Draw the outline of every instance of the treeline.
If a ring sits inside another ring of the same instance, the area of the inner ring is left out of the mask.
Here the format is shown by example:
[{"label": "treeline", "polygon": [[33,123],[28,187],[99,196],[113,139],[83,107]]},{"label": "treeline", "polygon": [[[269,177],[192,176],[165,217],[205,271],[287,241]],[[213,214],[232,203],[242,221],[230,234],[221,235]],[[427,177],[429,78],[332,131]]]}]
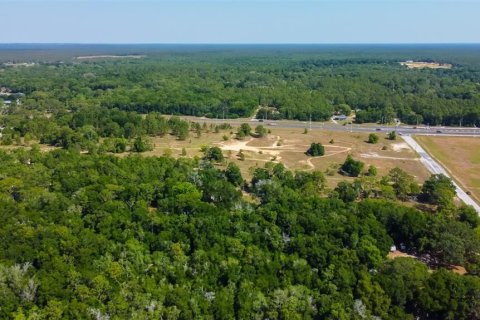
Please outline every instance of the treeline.
[{"label": "treeline", "polygon": [[[478,319],[480,286],[478,257],[480,252],[478,216],[465,214],[463,208],[440,209],[436,214],[404,206],[395,199],[413,194],[408,177],[398,178],[399,172],[381,182],[385,191],[376,193],[364,182],[355,200],[343,199],[339,190],[328,190],[322,172],[291,172],[280,164],[269,163],[263,168],[255,168],[252,181],[246,181],[234,164],[219,166],[205,160],[183,158],[130,156],[125,158],[98,154],[81,154],[75,150],[57,150],[43,154],[35,148],[0,153],[0,312],[0,318],[169,319],[216,318],[223,319],[316,319],[320,318],[355,319],[374,317],[398,319]],[[425,264],[410,258],[385,259],[390,247],[402,243],[414,253],[429,253],[442,266],[462,262],[469,274],[461,276],[442,268],[431,271]],[[435,195],[435,183],[445,183],[441,179],[433,178],[421,192]],[[216,161],[220,154],[207,149],[204,158]]]},{"label": "treeline", "polygon": [[[239,53],[219,50],[197,54],[191,53],[182,55],[168,54],[143,59],[42,65],[26,68],[3,68],[0,74],[0,87],[5,87],[14,92],[21,92],[27,95],[21,101],[25,108],[50,111],[61,110],[74,111],[83,106],[97,106],[141,113],[156,112],[164,114],[204,116],[214,118],[235,118],[252,116],[259,105],[273,108],[269,118],[306,120],[311,117],[313,121],[326,120],[335,112],[342,112],[347,105],[350,110],[360,110],[357,114],[357,122],[391,122],[395,117],[408,124],[459,125],[469,126],[480,125],[480,98],[479,93],[480,63],[471,52],[465,49],[447,50],[445,54],[454,65],[452,70],[415,70],[400,66],[398,62],[405,59],[404,53],[393,54],[357,51],[357,59],[351,54],[346,57],[340,47],[337,55],[308,49],[304,54],[265,50]],[[421,55],[415,54],[416,58],[428,61],[438,57],[438,53],[427,51]]]},{"label": "treeline", "polygon": [[19,109],[14,113],[0,119],[0,124],[3,128],[0,142],[4,145],[28,145],[34,141],[66,149],[73,148],[84,150],[93,150],[100,146],[103,150],[117,153],[126,151],[127,146],[131,144],[130,150],[144,150],[135,146],[144,143],[150,144],[148,137],[163,136],[170,134],[182,141],[193,135],[197,137],[206,132],[218,132],[232,128],[227,124],[209,125],[186,121],[174,116],[167,118],[157,113],[152,113],[142,116],[135,112],[128,112],[116,109],[106,109],[99,107],[83,107],[73,113],[61,112],[51,115]]}]

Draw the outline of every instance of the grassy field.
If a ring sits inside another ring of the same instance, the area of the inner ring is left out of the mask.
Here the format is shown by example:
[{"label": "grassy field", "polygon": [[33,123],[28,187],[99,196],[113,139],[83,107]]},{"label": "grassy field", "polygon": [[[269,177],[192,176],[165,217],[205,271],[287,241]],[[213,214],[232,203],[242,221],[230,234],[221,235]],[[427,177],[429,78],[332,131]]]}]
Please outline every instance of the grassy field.
[{"label": "grassy field", "polygon": [[480,202],[480,139],[473,137],[450,137],[428,136],[419,136],[415,139],[421,144],[423,148],[440,162],[451,175],[465,190],[470,192],[472,197],[478,202]]},{"label": "grassy field", "polygon": [[[173,136],[155,137],[151,138],[154,146],[153,150],[142,154],[146,156],[153,156],[170,155],[174,157],[181,157],[184,149],[186,157],[203,156],[201,150],[203,146],[217,146],[221,148],[227,160],[235,162],[240,168],[244,177],[248,179],[255,167],[262,167],[268,162],[280,162],[291,170],[317,170],[323,172],[327,178],[328,186],[335,187],[339,181],[352,179],[338,174],[338,169],[345,160],[348,154],[365,163],[365,172],[370,165],[377,167],[379,176],[385,175],[392,168],[399,167],[416,177],[418,182],[422,183],[430,175],[421,163],[416,153],[409,148],[400,138],[395,141],[386,140],[384,132],[377,133],[380,138],[377,144],[367,144],[368,133],[356,133],[332,131],[311,131],[306,134],[303,133],[303,129],[290,129],[270,128],[272,132],[268,136],[261,138],[248,137],[243,140],[237,140],[234,133],[238,130],[235,127],[229,130],[222,130],[218,133],[212,132],[203,132],[199,138],[194,133],[190,133],[190,137],[183,141],[177,139]],[[312,142],[321,142],[325,147],[326,154],[321,157],[308,157],[305,152]],[[46,152],[57,148],[45,145],[40,145],[40,149]],[[11,149],[21,148],[25,146],[0,146],[4,149]],[[245,157],[243,161],[237,157],[241,149]],[[122,157],[127,156],[132,153],[127,152],[116,155]]]},{"label": "grassy field", "polygon": [[[202,146],[219,146],[228,160],[237,163],[240,167],[244,176],[249,178],[252,167],[263,167],[266,163],[271,161],[283,163],[289,170],[318,170],[326,174],[330,186],[336,185],[339,181],[348,179],[338,173],[338,167],[342,164],[349,153],[356,159],[363,161],[366,165],[365,170],[370,165],[377,167],[379,175],[384,175],[392,168],[399,167],[415,176],[419,182],[423,182],[430,174],[420,162],[417,155],[400,139],[393,141],[385,139],[385,133],[379,133],[380,139],[379,144],[370,144],[366,142],[368,133],[331,132],[327,131],[313,131],[303,134],[303,129],[288,129],[272,128],[271,134],[263,138],[247,138],[243,140],[236,140],[231,132],[236,132],[236,128],[218,133],[204,133],[199,137],[193,136],[184,141],[180,141],[171,136],[153,138],[154,150],[145,153],[145,155],[161,155],[167,153],[176,157],[181,156],[184,147],[188,157],[199,156],[203,155],[200,150]],[[312,142],[320,142],[325,146],[326,154],[322,157],[308,157],[305,152]],[[237,155],[241,149],[246,159],[240,162]],[[222,136],[227,136],[228,140],[224,141]]]}]

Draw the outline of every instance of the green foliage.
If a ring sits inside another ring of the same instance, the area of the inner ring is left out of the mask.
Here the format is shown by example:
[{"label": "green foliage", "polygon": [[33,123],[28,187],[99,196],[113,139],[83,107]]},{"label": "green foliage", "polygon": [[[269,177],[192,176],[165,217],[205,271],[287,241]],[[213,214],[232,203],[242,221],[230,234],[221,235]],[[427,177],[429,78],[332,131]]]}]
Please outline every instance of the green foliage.
[{"label": "green foliage", "polygon": [[308,150],[306,152],[307,155],[312,156],[322,156],[325,154],[325,150],[324,146],[320,143],[312,143]]},{"label": "green foliage", "polygon": [[243,139],[246,137],[251,135],[251,132],[252,130],[249,124],[245,123],[243,123],[238,129],[237,134],[237,138],[239,139]]},{"label": "green foliage", "polygon": [[267,130],[264,126],[260,125],[258,125],[257,127],[256,125],[255,132],[256,136],[261,138],[262,137],[266,136],[267,134]]},{"label": "green foliage", "polygon": [[215,147],[209,147],[205,148],[204,153],[204,159],[211,161],[218,162],[222,162],[224,161],[224,157],[222,151],[219,147],[213,146]]},{"label": "green foliage", "polygon": [[351,176],[352,177],[356,177],[362,172],[364,165],[364,163],[360,161],[354,160],[351,155],[348,155],[345,161],[342,165],[340,169],[340,172],[345,175]]},{"label": "green foliage", "polygon": [[430,254],[433,259],[446,264],[463,262],[474,270],[480,242],[467,220],[463,222],[401,206],[385,200],[361,200],[359,183],[341,183],[335,191],[342,197],[324,198],[325,179],[320,172],[290,172],[281,164],[270,163],[253,171],[251,184],[243,190],[259,201],[245,200],[237,187],[245,185],[238,167],[230,163],[224,171],[215,168],[208,162],[198,162],[183,158],[130,156],[122,158],[104,154],[82,154],[75,150],[58,150],[43,154],[35,149],[1,153],[0,208],[2,242],[0,246],[0,317],[87,318],[92,317],[129,318],[216,318],[330,318],[340,315],[345,319],[356,318],[360,311],[369,316],[394,317],[399,315],[403,318],[433,314],[438,317],[471,318],[477,308],[478,280],[475,276],[452,276],[444,270],[429,274],[420,262],[386,261],[385,257],[392,243],[403,243],[411,250]]},{"label": "green foliage", "polygon": [[[408,124],[460,125],[472,126],[480,122],[479,99],[477,92],[479,61],[476,47],[449,48],[438,46],[434,49],[415,47],[385,52],[384,48],[370,48],[361,52],[356,48],[337,48],[333,50],[319,47],[306,50],[299,48],[267,48],[243,50],[216,48],[200,54],[198,48],[178,48],[171,51],[160,48],[138,48],[139,52],[146,51],[143,59],[101,60],[80,63],[72,59],[80,53],[71,48],[50,50],[4,50],[0,57],[1,61],[24,60],[40,62],[33,68],[4,68],[1,85],[26,95],[20,99],[26,109],[56,113],[71,105],[73,109],[91,106],[137,112],[143,114],[157,113],[231,119],[252,116],[259,105],[264,106],[257,114],[258,118],[307,120],[311,117],[313,121],[328,120],[335,111],[348,114],[350,110],[356,110],[356,122],[392,122],[395,117]],[[406,59],[448,62],[455,64],[451,70],[410,70],[397,64]],[[123,51],[131,48],[111,48],[106,51]],[[134,132],[132,137],[142,133]],[[121,125],[118,131],[126,128]]]},{"label": "green foliage", "polygon": [[368,137],[368,143],[374,144],[378,143],[379,139],[379,136],[378,135],[374,133],[370,133]]},{"label": "green foliage", "polygon": [[425,202],[439,206],[439,209],[445,209],[453,204],[453,199],[456,194],[456,189],[451,180],[451,179],[442,174],[437,174],[431,176],[424,184],[422,188],[422,192],[420,195],[420,199]]},{"label": "green foliage", "polygon": [[243,178],[241,174],[240,169],[235,163],[231,162],[230,162],[227,167],[225,171],[225,176],[227,180],[228,181],[235,186],[241,186],[243,183]]},{"label": "green foliage", "polygon": [[369,167],[366,175],[369,176],[373,176],[371,177],[377,176],[377,173],[378,171],[376,167],[372,165],[369,166]]},{"label": "green foliage", "polygon": [[142,152],[149,151],[153,150],[153,146],[151,142],[147,137],[143,136],[139,136],[134,139],[131,149],[134,152]]},{"label": "green foliage", "polygon": [[179,118],[175,117],[171,117],[168,121],[168,123],[172,131],[172,134],[178,138],[180,140],[185,140],[189,135],[189,126],[188,122],[180,120]]},{"label": "green foliage", "polygon": [[383,184],[392,186],[396,196],[399,200],[405,201],[412,197],[416,196],[420,191],[420,189],[414,177],[410,175],[401,169],[397,167],[389,171],[388,175],[381,180]]},{"label": "green foliage", "polygon": [[[319,172],[291,172],[282,165],[268,162],[264,168],[254,168],[251,182],[244,181],[239,168],[231,162],[223,171],[208,161],[183,158],[159,157],[118,157],[105,152],[124,152],[131,142],[133,151],[150,149],[148,137],[171,134],[182,140],[208,131],[231,130],[230,125],[202,125],[181,120],[177,115],[235,118],[251,116],[260,104],[260,114],[271,119],[327,120],[336,110],[346,114],[356,108],[356,122],[390,122],[397,116],[405,123],[456,124],[461,118],[464,125],[479,124],[478,67],[462,54],[443,50],[411,53],[363,53],[344,51],[332,54],[314,48],[306,51],[261,51],[158,54],[152,51],[146,58],[82,63],[41,63],[33,68],[4,68],[1,74],[2,86],[25,93],[20,106],[2,115],[2,143],[36,140],[66,149],[42,153],[37,146],[0,153],[0,318],[26,319],[230,319],[354,319],[380,317],[384,319],[478,319],[480,254],[479,219],[470,207],[454,208],[451,182],[435,175],[423,185],[423,201],[439,205],[440,213],[425,212],[402,205],[394,199],[414,199],[419,190],[413,178],[397,168],[379,182],[369,167],[369,174],[352,182],[342,182],[332,191],[326,188],[325,177]],[[406,70],[397,64],[404,58],[435,56],[458,62],[452,70]],[[430,258],[432,273],[423,262],[405,258],[387,262],[386,255],[392,244],[404,244],[407,252]],[[359,176],[365,165],[348,157],[340,170],[351,176]],[[469,274],[461,277],[438,267],[464,264]],[[237,134],[240,139],[252,135],[252,128],[244,123]],[[222,152],[210,147],[207,158],[218,161]],[[167,120],[159,114],[172,114]]]},{"label": "green foliage", "polygon": [[397,136],[396,131],[392,131],[387,134],[387,139],[392,140],[392,141],[397,139]]},{"label": "green foliage", "polygon": [[345,202],[351,202],[356,200],[359,195],[358,190],[355,189],[350,183],[343,181],[339,183],[338,184],[334,191],[336,192],[336,196],[340,199]]}]

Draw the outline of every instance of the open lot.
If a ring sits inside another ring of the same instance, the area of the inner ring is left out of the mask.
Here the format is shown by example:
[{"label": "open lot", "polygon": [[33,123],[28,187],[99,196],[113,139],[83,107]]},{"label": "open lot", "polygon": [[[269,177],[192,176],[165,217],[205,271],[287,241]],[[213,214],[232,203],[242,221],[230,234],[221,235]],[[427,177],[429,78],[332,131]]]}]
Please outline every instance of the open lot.
[{"label": "open lot", "polygon": [[[386,133],[378,133],[380,140],[378,144],[370,144],[366,142],[368,133],[328,131],[311,131],[304,135],[302,129],[291,129],[271,128],[271,134],[263,138],[248,137],[243,140],[237,140],[232,132],[236,132],[236,128],[218,133],[204,133],[198,138],[193,135],[185,141],[180,141],[171,136],[153,138],[154,150],[145,153],[145,155],[160,155],[167,153],[177,157],[181,155],[184,147],[188,157],[203,155],[200,150],[202,146],[219,146],[228,160],[233,161],[239,165],[245,177],[250,177],[250,167],[263,167],[266,163],[271,161],[283,163],[289,170],[318,170],[326,174],[329,185],[334,186],[341,180],[348,179],[338,173],[338,167],[342,164],[349,153],[356,159],[363,161],[366,165],[365,170],[370,165],[377,167],[379,175],[384,175],[392,168],[399,167],[415,176],[419,182],[423,182],[430,174],[421,163],[416,153],[412,150],[400,139],[393,141],[385,139]],[[325,146],[326,156],[318,157],[310,157],[304,154],[312,142],[320,142]],[[241,149],[245,157],[244,161],[239,160],[237,156]],[[228,136],[228,140],[224,141],[222,136]]]},{"label": "open lot", "polygon": [[471,193],[471,197],[480,203],[480,139],[475,137],[416,136],[416,139],[420,145],[442,165],[463,189]]},{"label": "open lot", "polygon": [[400,64],[409,68],[410,69],[420,69],[424,68],[437,69],[451,69],[453,65],[449,64],[442,64],[434,62],[423,62],[419,61],[419,62],[408,61],[406,62],[400,62]]},{"label": "open lot", "polygon": [[[419,160],[418,155],[406,144],[400,138],[395,141],[386,140],[386,132],[378,132],[379,140],[377,144],[367,144],[368,133],[360,132],[330,131],[310,131],[305,135],[303,129],[291,128],[280,128],[270,127],[271,133],[263,138],[247,137],[243,140],[234,139],[237,128],[233,127],[232,129],[215,132],[203,132],[199,138],[191,131],[190,137],[182,141],[171,135],[151,137],[154,146],[153,150],[141,154],[148,156],[159,156],[167,154],[176,157],[181,157],[184,149],[187,157],[203,156],[201,149],[205,146],[217,146],[221,148],[227,160],[235,162],[240,168],[245,178],[251,177],[251,169],[257,167],[262,167],[268,162],[282,163],[290,170],[317,170],[322,172],[327,176],[328,185],[332,187],[342,180],[352,180],[350,178],[340,175],[337,170],[349,154],[365,163],[365,171],[371,165],[377,167],[379,176],[385,175],[391,168],[398,167],[415,176],[420,184],[429,177],[429,173]],[[313,142],[321,142],[325,148],[325,155],[320,157],[308,157],[305,152]],[[40,145],[41,151],[49,151],[57,148],[46,145]],[[1,146],[2,149],[13,149],[21,148],[25,146]],[[132,153],[127,152],[116,155],[122,157],[127,156]],[[241,151],[246,159],[240,160],[238,156]]]}]

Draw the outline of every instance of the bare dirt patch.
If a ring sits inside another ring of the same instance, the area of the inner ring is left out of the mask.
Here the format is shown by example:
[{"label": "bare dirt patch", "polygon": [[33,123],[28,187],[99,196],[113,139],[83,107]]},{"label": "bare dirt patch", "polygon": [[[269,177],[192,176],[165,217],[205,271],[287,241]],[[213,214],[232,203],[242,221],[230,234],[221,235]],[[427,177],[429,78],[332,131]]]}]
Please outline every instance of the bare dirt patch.
[{"label": "bare dirt patch", "polygon": [[396,152],[401,152],[403,150],[407,150],[413,152],[410,147],[409,147],[407,143],[403,142],[399,143],[392,143],[391,146],[392,150]]},{"label": "bare dirt patch", "polygon": [[[394,167],[399,167],[417,177],[419,182],[423,182],[429,175],[428,171],[424,168],[415,152],[403,144],[385,139],[381,139],[381,144],[369,144],[365,142],[368,138],[368,133],[358,133],[323,131],[311,131],[307,134],[303,134],[303,130],[274,128],[271,135],[265,138],[252,138],[241,141],[235,140],[217,143],[224,151],[238,152],[241,148],[246,157],[243,165],[255,163],[262,166],[264,161],[273,159],[282,163],[291,170],[316,170],[327,173],[327,180],[329,185],[334,186],[341,180],[350,180],[338,173],[338,168],[349,153],[354,157],[366,163],[366,169],[370,165],[376,166],[380,175],[384,175]],[[305,152],[312,142],[321,142],[325,148],[325,155],[321,157],[308,157]],[[367,153],[368,157],[361,157]],[[386,146],[386,150],[382,150],[384,146]]]},{"label": "bare dirt patch", "polygon": [[419,61],[419,62],[410,61],[406,61],[404,62],[400,62],[401,65],[405,66],[410,69],[420,69],[424,68],[437,69],[450,69],[453,67],[452,64],[444,64],[433,62],[423,62]]}]

